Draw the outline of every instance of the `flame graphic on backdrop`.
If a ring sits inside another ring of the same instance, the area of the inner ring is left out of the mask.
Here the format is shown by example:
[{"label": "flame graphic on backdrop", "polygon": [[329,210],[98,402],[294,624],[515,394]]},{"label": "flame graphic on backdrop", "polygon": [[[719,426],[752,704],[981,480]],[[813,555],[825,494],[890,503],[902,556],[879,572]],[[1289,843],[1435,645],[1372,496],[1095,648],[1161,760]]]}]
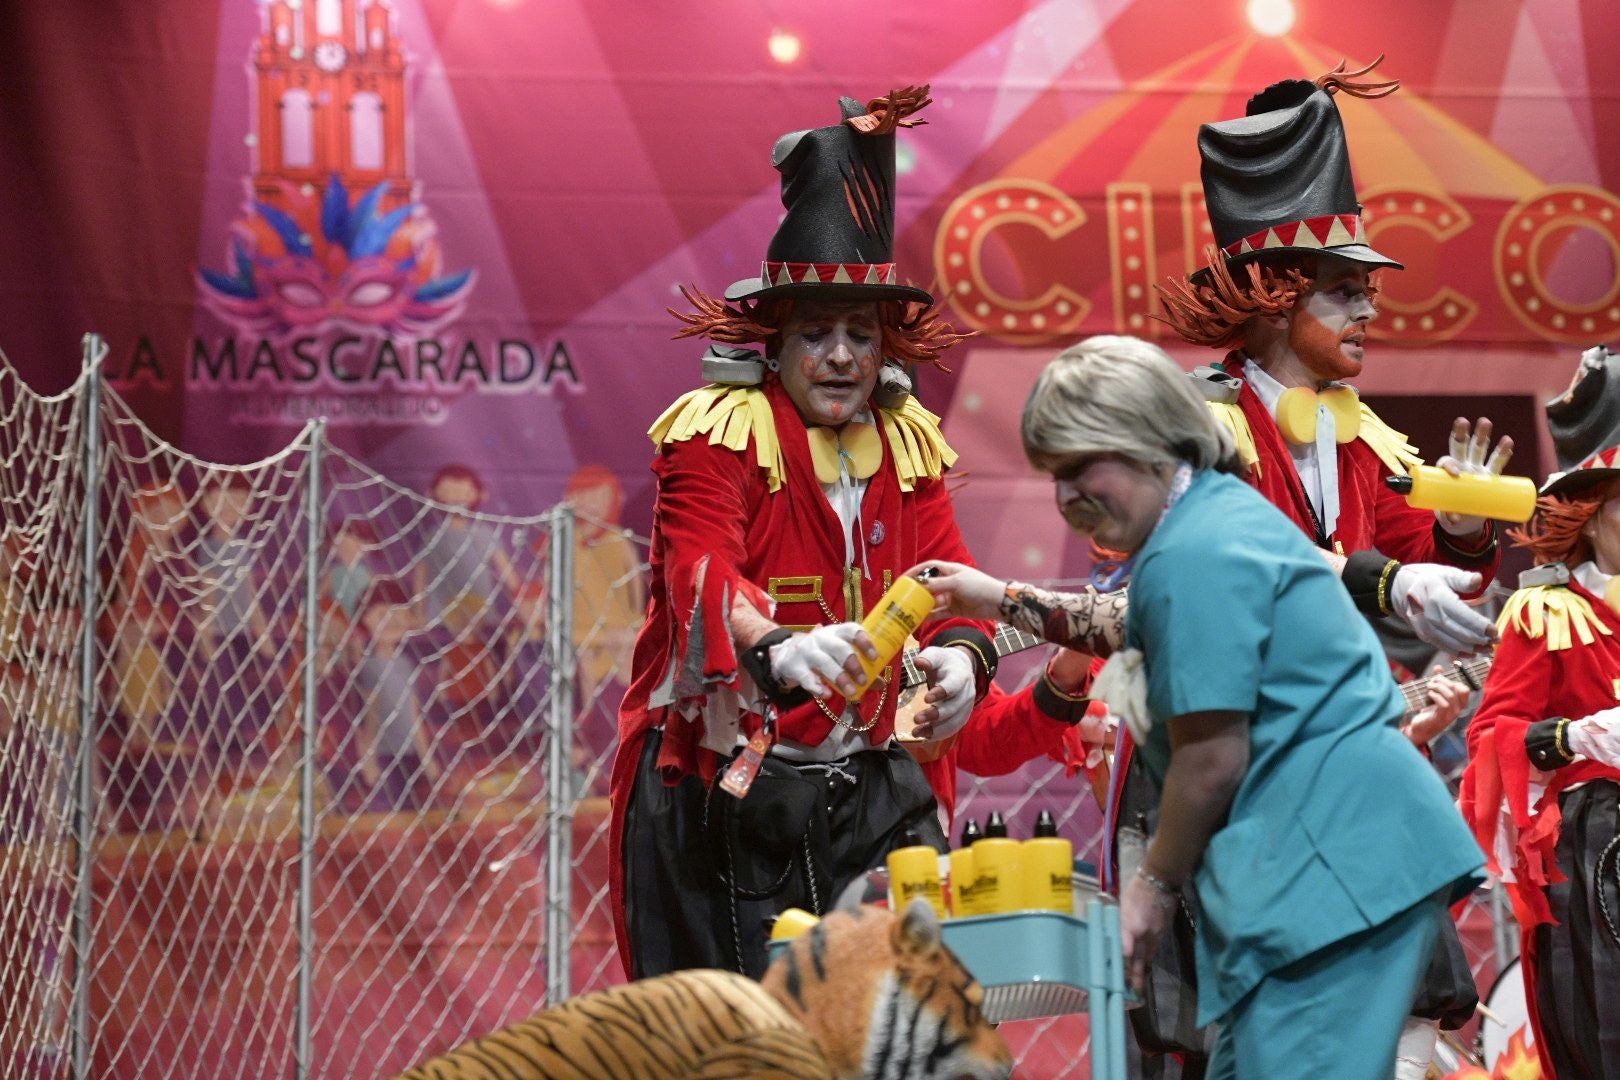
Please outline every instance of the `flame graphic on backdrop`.
[{"label": "flame graphic on backdrop", "polygon": [[388,332],[427,334],[460,314],[476,274],[471,269],[440,276],[441,258],[432,223],[418,203],[408,203],[379,216],[378,207],[389,185],[381,182],[352,203],[340,176],[333,175],[319,200],[288,185],[280,200],[288,211],[255,199],[248,215],[233,224],[229,255],[232,274],[200,267],[197,278],[203,301],[220,317],[242,331],[275,336],[314,331],[333,323]]},{"label": "flame graphic on backdrop", "polygon": [[1538,1055],[1527,1046],[1524,1025],[1511,1036],[1507,1047],[1497,1059],[1492,1073],[1476,1066],[1466,1066],[1447,1075],[1443,1080],[1541,1080],[1542,1076]]}]

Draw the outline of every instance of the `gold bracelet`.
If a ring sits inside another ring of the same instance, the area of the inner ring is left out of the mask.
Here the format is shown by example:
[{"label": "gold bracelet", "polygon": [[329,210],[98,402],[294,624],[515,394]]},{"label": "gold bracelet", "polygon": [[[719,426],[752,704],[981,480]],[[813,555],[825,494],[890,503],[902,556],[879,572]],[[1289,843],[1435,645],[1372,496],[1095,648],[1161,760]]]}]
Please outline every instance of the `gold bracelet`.
[{"label": "gold bracelet", "polygon": [[977,658],[980,664],[980,670],[986,679],[990,678],[990,665],[984,653],[975,643],[965,639],[957,639],[949,642],[946,647],[959,646],[970,650]]},{"label": "gold bracelet", "polygon": [[1401,564],[1397,561],[1392,559],[1387,561],[1380,575],[1377,587],[1377,600],[1379,609],[1382,614],[1389,614],[1391,610],[1387,591],[1388,583],[1394,572]]},{"label": "gold bracelet", "polygon": [[1059,687],[1051,677],[1050,662],[1043,668],[1042,679],[1046,686],[1056,697],[1071,704],[1088,703],[1092,700],[1089,696],[1081,695],[1068,692]]},{"label": "gold bracelet", "polygon": [[1564,718],[1560,718],[1555,728],[1554,747],[1567,763],[1575,760],[1576,755],[1568,748],[1566,730],[1571,720]]}]

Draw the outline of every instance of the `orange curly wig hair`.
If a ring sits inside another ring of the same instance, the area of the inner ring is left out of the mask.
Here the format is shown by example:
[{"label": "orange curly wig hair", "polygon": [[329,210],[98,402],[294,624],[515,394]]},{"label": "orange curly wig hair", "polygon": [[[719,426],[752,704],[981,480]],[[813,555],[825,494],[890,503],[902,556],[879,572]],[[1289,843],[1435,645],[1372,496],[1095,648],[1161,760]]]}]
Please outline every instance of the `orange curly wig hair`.
[{"label": "orange curly wig hair", "polygon": [[[695,288],[681,287],[682,294],[696,310],[687,312],[665,309],[685,325],[674,335],[675,340],[700,335],[719,342],[738,345],[760,343],[774,356],[780,331],[789,318],[795,301],[786,299],[743,302],[734,307]],[[959,333],[938,317],[938,308],[895,301],[876,301],[882,333],[881,354],[906,365],[928,364],[948,373],[950,369],[939,360],[940,352],[974,335]]]}]

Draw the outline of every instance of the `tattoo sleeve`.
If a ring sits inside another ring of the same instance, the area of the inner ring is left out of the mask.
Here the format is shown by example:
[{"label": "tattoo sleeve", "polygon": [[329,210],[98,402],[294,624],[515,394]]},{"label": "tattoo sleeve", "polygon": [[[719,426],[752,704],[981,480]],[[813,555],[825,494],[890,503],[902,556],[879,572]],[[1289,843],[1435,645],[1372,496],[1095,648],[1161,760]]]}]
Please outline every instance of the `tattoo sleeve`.
[{"label": "tattoo sleeve", "polygon": [[1001,619],[1017,628],[1056,644],[1101,657],[1109,656],[1123,645],[1125,616],[1128,599],[1126,590],[1105,594],[1088,585],[1082,593],[1051,592],[1023,583],[1009,582],[1000,604]]}]

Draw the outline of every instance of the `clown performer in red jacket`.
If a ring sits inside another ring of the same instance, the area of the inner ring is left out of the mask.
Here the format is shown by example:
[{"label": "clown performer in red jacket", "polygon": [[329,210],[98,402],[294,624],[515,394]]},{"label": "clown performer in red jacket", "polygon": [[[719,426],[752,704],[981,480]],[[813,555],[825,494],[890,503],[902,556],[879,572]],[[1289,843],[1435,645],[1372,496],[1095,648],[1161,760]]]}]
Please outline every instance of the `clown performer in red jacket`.
[{"label": "clown performer in red jacket", "polygon": [[[1371,619],[1396,614],[1423,641],[1452,654],[1469,654],[1488,646],[1495,636],[1490,621],[1463,601],[1493,578],[1500,555],[1494,525],[1487,520],[1415,509],[1384,483],[1421,462],[1404,436],[1385,425],[1346,382],[1362,372],[1370,322],[1377,316],[1377,272],[1402,266],[1367,244],[1336,96],[1383,97],[1398,89],[1398,83],[1367,80],[1374,65],[1347,73],[1344,64],[1317,79],[1280,81],[1251,98],[1243,118],[1202,125],[1198,139],[1204,197],[1215,240],[1204,268],[1161,289],[1167,320],[1190,343],[1228,350],[1220,365],[1194,373],[1213,411],[1233,430],[1250,483],[1303,530],[1338,569],[1358,608]],[[1415,1009],[1416,1017],[1456,1026],[1470,1018],[1477,998],[1459,941],[1447,928]],[[1513,450],[1506,436],[1487,457],[1492,423],[1457,418],[1451,428],[1450,454],[1436,463],[1448,472],[1501,472]],[[1403,1039],[1399,1075],[1421,1075],[1433,1053],[1434,1025],[1414,1022]],[[1408,728],[1408,735],[1421,747],[1456,715],[1460,686]],[[1128,770],[1129,750],[1115,766],[1117,776]]]},{"label": "clown performer in red jacket", "polygon": [[[703,362],[710,384],[682,397],[652,426],[657,482],[647,619],[637,638],[611,779],[610,889],[621,956],[632,978],[692,967],[727,968],[758,977],[766,965],[767,925],[784,908],[827,911],[850,880],[883,863],[888,851],[918,842],[946,850],[934,796],[918,762],[892,740],[898,684],[894,662],[853,702],[862,656],[876,653],[858,622],[905,569],[927,559],[968,560],[943,480],[955,457],[933,417],[879,369],[932,363],[961,337],[932,315],[930,294],[901,282],[892,258],[895,132],[929,102],[924,87],[899,90],[864,105],[844,97],[838,124],[784,135],[772,151],[786,209],[758,276],[731,285],[721,302],[692,289],[680,336],[703,335],[716,342]],[[941,741],[959,732],[996,671],[990,624],[950,618],[921,626],[918,665],[929,682],[917,735]]]},{"label": "clown performer in red jacket", "polygon": [[1509,535],[1533,552],[1537,566],[1524,575],[1500,617],[1501,644],[1468,733],[1470,756],[1460,800],[1493,871],[1505,885],[1520,929],[1526,1004],[1543,1077],[1620,1077],[1620,390],[1616,360],[1598,348],[1587,353],[1571,393],[1548,406],[1549,422],[1564,470],[1544,484],[1537,515],[1525,529]]}]

